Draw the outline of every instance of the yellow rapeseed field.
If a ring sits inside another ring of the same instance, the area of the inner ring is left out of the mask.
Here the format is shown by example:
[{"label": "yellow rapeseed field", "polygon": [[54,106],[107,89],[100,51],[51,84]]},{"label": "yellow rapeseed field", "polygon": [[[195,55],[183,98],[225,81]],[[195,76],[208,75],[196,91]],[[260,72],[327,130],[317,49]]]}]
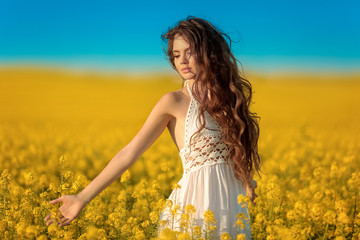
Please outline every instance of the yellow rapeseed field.
[{"label": "yellow rapeseed field", "polygon": [[[115,154],[129,142],[140,129],[155,104],[164,93],[181,89],[182,80],[177,76],[156,74],[140,76],[122,75],[108,75],[97,73],[67,73],[56,69],[2,68],[0,74],[0,229],[1,239],[155,239],[159,215],[164,205],[173,203],[166,200],[180,178],[183,170],[178,152],[167,129],[163,134],[124,175],[96,197],[70,225],[63,227],[53,224],[47,227],[43,218],[51,212],[56,213],[59,205],[53,206],[48,202],[65,194],[76,194],[98,175]],[[325,76],[321,79],[305,75],[294,77],[277,75],[265,76],[250,74],[246,78],[252,83],[254,92],[252,110],[260,116],[260,152],[264,161],[262,178],[256,177],[258,184],[256,206],[251,205],[248,198],[238,197],[239,204],[245,201],[249,203],[253,239],[360,239],[360,158],[360,81],[356,81],[356,76]],[[190,204],[182,215],[184,232],[164,231],[158,239],[210,239],[216,220],[210,211],[204,215],[208,231],[202,232],[198,226],[191,226],[192,215],[195,210]],[[241,229],[244,219],[239,215],[236,224]],[[229,235],[223,233],[222,240],[231,239]],[[244,239],[244,235],[239,234],[237,239]]]}]

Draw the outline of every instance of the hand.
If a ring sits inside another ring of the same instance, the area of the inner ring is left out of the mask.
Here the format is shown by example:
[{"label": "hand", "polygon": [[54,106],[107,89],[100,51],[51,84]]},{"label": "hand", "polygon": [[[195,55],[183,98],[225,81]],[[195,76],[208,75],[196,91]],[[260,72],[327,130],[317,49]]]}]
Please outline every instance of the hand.
[{"label": "hand", "polygon": [[[87,204],[86,202],[77,195],[64,195],[54,200],[50,201],[51,204],[54,204],[62,202],[63,203],[59,210],[61,214],[60,219],[61,217],[61,222],[59,226],[66,226],[76,218]],[[45,217],[46,224],[47,226],[52,225],[53,221],[51,218],[51,214],[50,214]]]},{"label": "hand", "polygon": [[256,205],[255,202],[256,197],[258,197],[256,193],[255,194],[255,189],[257,186],[257,182],[254,180],[250,180],[252,181],[252,185],[251,183],[252,186],[248,186],[246,187],[246,191],[251,201],[254,206]]}]

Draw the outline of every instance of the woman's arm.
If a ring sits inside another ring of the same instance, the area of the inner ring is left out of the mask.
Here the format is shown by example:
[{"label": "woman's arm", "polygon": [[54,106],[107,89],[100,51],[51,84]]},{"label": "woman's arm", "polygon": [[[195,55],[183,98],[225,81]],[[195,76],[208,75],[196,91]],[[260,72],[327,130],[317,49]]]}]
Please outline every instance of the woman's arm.
[{"label": "woman's arm", "polygon": [[82,191],[77,195],[81,198],[87,203],[88,203],[99,194],[107,187],[117,179],[140,158],[141,155],[152,145],[165,129],[172,117],[171,110],[175,102],[174,92],[169,92],[162,96],[162,97],[154,107],[141,129],[128,145],[127,145],[117,153],[97,177]]},{"label": "woman's arm", "polygon": [[[154,107],[143,126],[131,142],[118,152],[96,178],[88,184],[88,186],[79,193],[75,195],[64,195],[54,200],[50,201],[50,204],[63,203],[59,209],[61,213],[60,220],[58,220],[61,226],[67,225],[75,219],[86,205],[112,183],[117,179],[130,167],[134,164],[147,149],[151,146],[164,130],[173,116],[172,111],[176,105],[175,92],[169,92],[162,96],[162,97]],[[45,218],[46,223],[48,226],[54,223],[50,213]]]}]

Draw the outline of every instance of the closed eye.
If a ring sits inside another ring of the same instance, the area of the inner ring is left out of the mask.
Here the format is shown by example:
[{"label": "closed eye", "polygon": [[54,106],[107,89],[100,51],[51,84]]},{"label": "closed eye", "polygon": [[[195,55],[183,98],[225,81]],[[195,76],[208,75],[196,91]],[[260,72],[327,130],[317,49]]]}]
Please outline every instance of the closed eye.
[{"label": "closed eye", "polygon": [[[187,54],[188,56],[192,56],[194,54],[192,52],[188,52]],[[177,58],[181,56],[179,55],[177,55],[172,57]]]}]

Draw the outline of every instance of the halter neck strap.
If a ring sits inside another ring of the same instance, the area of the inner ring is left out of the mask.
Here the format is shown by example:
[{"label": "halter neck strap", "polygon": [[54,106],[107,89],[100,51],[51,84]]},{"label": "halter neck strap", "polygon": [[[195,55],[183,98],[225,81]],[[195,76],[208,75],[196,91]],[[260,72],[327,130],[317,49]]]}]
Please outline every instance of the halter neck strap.
[{"label": "halter neck strap", "polygon": [[186,85],[189,93],[192,98],[192,93],[188,83],[189,83],[189,80],[186,80],[184,84]]}]

